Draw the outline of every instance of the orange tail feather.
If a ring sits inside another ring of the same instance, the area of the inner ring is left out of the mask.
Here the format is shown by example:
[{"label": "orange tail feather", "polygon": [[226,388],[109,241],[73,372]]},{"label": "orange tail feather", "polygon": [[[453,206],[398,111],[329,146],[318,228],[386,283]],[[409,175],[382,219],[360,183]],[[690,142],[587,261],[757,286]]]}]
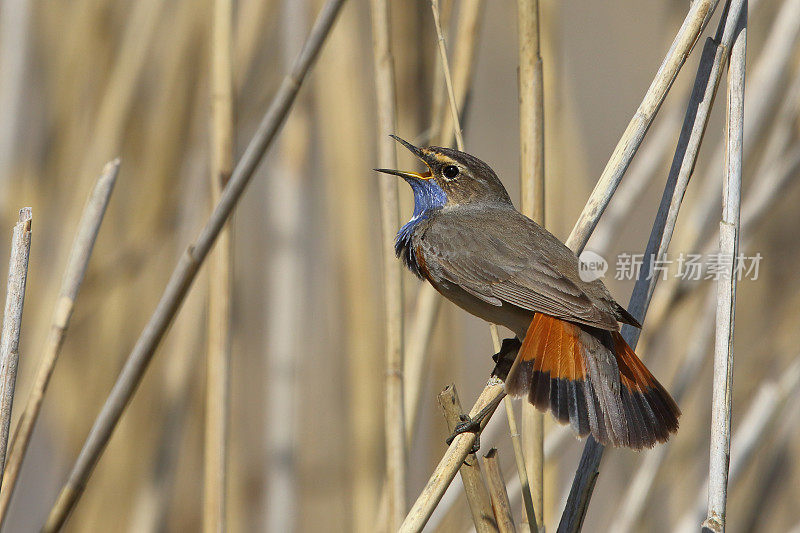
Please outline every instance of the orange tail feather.
[{"label": "orange tail feather", "polygon": [[531,323],[506,381],[506,391],[513,396],[527,398],[529,402],[542,411],[551,411],[556,419],[563,423],[569,423],[580,436],[591,434],[602,444],[635,448],[652,447],[657,443],[666,441],[671,433],[677,430],[680,411],[674,401],[638,358],[619,333],[575,324],[537,313]]}]

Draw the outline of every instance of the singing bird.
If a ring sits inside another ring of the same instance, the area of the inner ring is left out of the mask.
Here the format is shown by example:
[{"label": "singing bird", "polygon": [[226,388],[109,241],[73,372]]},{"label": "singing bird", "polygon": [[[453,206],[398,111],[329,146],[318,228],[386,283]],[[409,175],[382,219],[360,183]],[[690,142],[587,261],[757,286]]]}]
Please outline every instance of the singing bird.
[{"label": "singing bird", "polygon": [[413,216],[397,233],[395,248],[397,255],[417,277],[427,281],[441,294],[465,310],[489,322],[509,327],[521,343],[505,382],[505,391],[513,397],[523,397],[540,410],[549,411],[560,423],[569,423],[580,437],[591,434],[600,444],[642,449],[665,441],[677,430],[680,411],[673,399],[642,363],[620,334],[620,322],[641,328],[637,320],[615,301],[600,279],[586,283],[579,275],[579,257],[547,230],[517,211],[501,181],[488,165],[470,154],[443,147],[420,148],[392,135],[428,167],[423,173],[384,169],[375,170],[399,176],[411,186],[414,196]]}]

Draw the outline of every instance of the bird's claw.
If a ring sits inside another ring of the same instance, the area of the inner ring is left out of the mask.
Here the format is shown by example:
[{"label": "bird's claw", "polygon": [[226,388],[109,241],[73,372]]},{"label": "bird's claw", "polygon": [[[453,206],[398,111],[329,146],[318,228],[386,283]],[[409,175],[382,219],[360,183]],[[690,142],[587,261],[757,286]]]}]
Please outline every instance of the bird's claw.
[{"label": "bird's claw", "polygon": [[446,442],[449,446],[457,436],[463,433],[471,432],[476,434],[475,440],[471,448],[469,453],[473,454],[478,452],[480,448],[480,433],[481,429],[480,425],[481,419],[471,419],[468,415],[462,414],[460,416],[461,422],[455,426],[452,434],[446,439]]}]

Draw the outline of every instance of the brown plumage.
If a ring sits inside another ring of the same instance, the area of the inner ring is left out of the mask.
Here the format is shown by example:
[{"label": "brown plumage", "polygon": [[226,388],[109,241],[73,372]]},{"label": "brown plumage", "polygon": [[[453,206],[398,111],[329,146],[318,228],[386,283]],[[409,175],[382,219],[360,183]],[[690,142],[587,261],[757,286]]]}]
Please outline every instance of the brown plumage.
[{"label": "brown plumage", "polygon": [[381,170],[404,177],[415,193],[414,217],[399,231],[395,250],[414,273],[428,281],[443,295],[472,314],[512,330],[523,343],[506,381],[506,390],[511,396],[525,397],[540,410],[549,411],[562,423],[570,423],[579,436],[591,434],[601,443],[638,449],[665,441],[678,426],[679,409],[664,388],[653,377],[619,334],[620,322],[641,327],[635,318],[617,303],[600,280],[585,282],[580,278],[578,257],[552,234],[517,211],[500,181],[488,165],[471,155],[451,149],[434,147],[420,149],[398,139],[427,165],[429,172],[421,173]]}]

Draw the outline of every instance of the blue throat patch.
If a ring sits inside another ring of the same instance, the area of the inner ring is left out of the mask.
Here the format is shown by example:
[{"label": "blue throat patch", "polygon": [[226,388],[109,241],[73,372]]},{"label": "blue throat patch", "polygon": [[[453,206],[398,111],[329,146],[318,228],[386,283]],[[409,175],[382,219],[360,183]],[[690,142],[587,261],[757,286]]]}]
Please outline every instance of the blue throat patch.
[{"label": "blue throat patch", "polygon": [[436,182],[431,179],[426,180],[418,179],[406,179],[414,193],[414,209],[412,218],[399,231],[395,240],[395,250],[397,257],[401,258],[406,266],[419,278],[424,278],[418,263],[415,252],[411,246],[411,241],[414,231],[419,223],[428,218],[430,214],[443,208],[447,202],[447,195]]}]

